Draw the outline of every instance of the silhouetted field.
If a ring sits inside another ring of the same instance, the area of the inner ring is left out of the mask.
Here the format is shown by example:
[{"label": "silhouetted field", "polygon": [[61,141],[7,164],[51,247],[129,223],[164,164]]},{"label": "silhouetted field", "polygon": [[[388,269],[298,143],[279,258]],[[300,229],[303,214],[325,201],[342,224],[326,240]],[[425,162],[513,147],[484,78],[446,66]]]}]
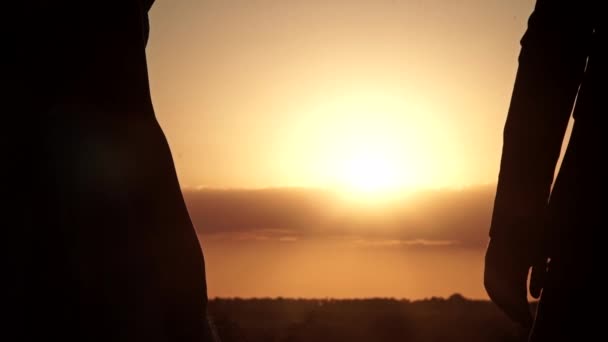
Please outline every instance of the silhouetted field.
[{"label": "silhouetted field", "polygon": [[435,298],[418,301],[387,299],[319,300],[309,299],[215,299],[210,302],[210,310],[223,342],[314,342],[363,341],[368,342],[399,341],[414,342],[431,341],[436,342],[449,341],[468,342],[489,341],[508,342],[523,341],[521,333],[516,325],[512,323],[490,302],[466,299],[456,294],[447,299]]}]

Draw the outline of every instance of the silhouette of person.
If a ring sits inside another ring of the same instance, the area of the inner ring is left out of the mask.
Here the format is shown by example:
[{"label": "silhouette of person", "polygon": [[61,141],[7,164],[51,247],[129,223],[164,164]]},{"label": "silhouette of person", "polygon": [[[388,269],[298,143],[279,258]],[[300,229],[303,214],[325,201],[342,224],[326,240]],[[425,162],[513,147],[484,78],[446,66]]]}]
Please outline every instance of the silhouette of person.
[{"label": "silhouette of person", "polygon": [[5,275],[10,288],[4,309],[10,317],[10,328],[3,331],[15,341],[53,340],[82,341],[211,341],[213,335],[207,317],[207,291],[203,254],[181,193],[169,147],[155,117],[148,80],[145,50],[149,33],[148,16],[153,0],[53,1],[35,1],[20,2],[11,14],[20,20],[10,27],[9,53],[13,64],[9,71],[11,96],[18,105],[11,130],[18,130],[19,140],[13,141],[14,153],[11,182],[20,184],[18,190],[11,187],[12,201],[19,202],[18,210],[10,214],[16,221],[8,246],[10,256]]},{"label": "silhouette of person", "polygon": [[[538,0],[528,22],[528,27],[521,40],[519,64],[504,130],[502,155],[490,231],[490,240],[486,252],[484,281],[488,295],[507,315],[530,331],[529,340],[534,341],[567,341],[582,340],[586,333],[593,335],[601,329],[598,317],[593,314],[587,295],[601,294],[597,290],[600,248],[602,244],[599,240],[606,173],[604,162],[606,151],[600,139],[607,131],[599,117],[607,114],[606,82],[608,78],[606,51],[606,12],[597,1],[584,0],[570,1]],[[555,171],[568,123],[572,115],[574,120],[573,130],[560,168],[554,181]],[[535,319],[529,309],[528,290],[533,298],[540,298]]]}]

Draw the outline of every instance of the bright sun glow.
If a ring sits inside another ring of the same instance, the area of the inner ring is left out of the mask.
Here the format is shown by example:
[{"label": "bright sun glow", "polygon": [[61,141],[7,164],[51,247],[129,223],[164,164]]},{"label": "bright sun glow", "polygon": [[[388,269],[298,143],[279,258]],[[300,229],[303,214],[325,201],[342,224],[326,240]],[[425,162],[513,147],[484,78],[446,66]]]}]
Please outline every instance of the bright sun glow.
[{"label": "bright sun glow", "polygon": [[416,184],[420,179],[417,169],[413,168],[412,162],[420,160],[417,149],[418,134],[412,129],[421,123],[413,106],[409,107],[396,97],[367,92],[365,93],[355,93],[335,101],[322,112],[327,122],[326,130],[322,140],[327,143],[322,147],[325,172],[332,178],[334,183],[344,192],[354,199],[380,199],[391,193]]},{"label": "bright sun glow", "polygon": [[398,186],[398,176],[396,171],[396,167],[392,161],[380,151],[376,151],[364,150],[359,152],[345,161],[343,168],[340,173],[343,174],[345,185],[352,190],[359,192],[371,193],[372,192],[385,192]]},{"label": "bright sun glow", "polygon": [[318,106],[294,116],[293,125],[280,148],[281,162],[293,183],[304,180],[338,190],[349,199],[366,202],[370,200],[375,203],[391,198],[405,192],[421,188],[435,187],[447,182],[455,183],[459,164],[452,139],[446,134],[445,124],[433,119],[434,107],[417,96],[407,96],[407,91],[373,91],[369,89],[354,90],[318,102]]}]

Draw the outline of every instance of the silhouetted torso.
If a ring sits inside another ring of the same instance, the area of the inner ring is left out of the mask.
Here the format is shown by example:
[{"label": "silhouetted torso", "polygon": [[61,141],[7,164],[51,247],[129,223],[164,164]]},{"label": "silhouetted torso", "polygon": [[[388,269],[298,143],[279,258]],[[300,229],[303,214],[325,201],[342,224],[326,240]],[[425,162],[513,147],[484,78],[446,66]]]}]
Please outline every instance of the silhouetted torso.
[{"label": "silhouetted torso", "polygon": [[553,234],[557,244],[554,251],[555,257],[568,252],[570,248],[580,249],[574,254],[583,254],[592,247],[593,237],[599,233],[597,224],[602,212],[602,199],[605,189],[606,170],[604,160],[607,151],[602,137],[606,134],[607,127],[603,125],[604,117],[608,112],[608,95],[606,91],[608,81],[606,48],[608,47],[605,30],[605,16],[599,11],[591,15],[584,24],[592,28],[593,32],[578,39],[588,39],[577,53],[577,58],[587,62],[586,67],[580,81],[580,86],[574,106],[573,115],[575,123],[570,142],[551,195],[550,204],[550,215],[553,227],[563,227],[561,233]]},{"label": "silhouetted torso", "polygon": [[43,336],[45,340],[113,341],[205,341],[206,286],[202,253],[182,197],[167,142],[156,120],[149,91],[145,49],[148,32],[147,12],[153,1],[125,0],[103,1],[84,1],[32,2],[24,6],[27,20],[19,30],[15,50],[19,60],[15,90],[20,102],[21,126],[16,127],[27,142],[19,147],[29,161],[19,167],[28,174],[28,183],[23,189],[27,211],[22,217],[19,237],[14,242],[19,245],[17,304],[20,308],[18,323],[27,325],[24,329],[16,327],[24,339]]},{"label": "silhouetted torso", "polygon": [[[555,1],[539,0],[530,19],[528,29],[523,37],[518,72],[504,134],[504,143],[500,174],[491,232],[492,238],[533,239],[540,238],[551,260],[548,281],[544,289],[532,341],[577,340],[601,330],[598,316],[590,314],[593,303],[600,295],[598,268],[602,264],[605,241],[601,238],[605,224],[604,209],[604,197],[607,193],[606,180],[606,133],[608,129],[603,122],[608,111],[608,68],[606,28],[607,16],[598,1]],[[568,121],[572,112],[575,122],[572,134],[560,169],[552,189],[553,176]],[[542,213],[543,229],[533,230],[520,230],[516,222],[518,216],[535,215]]]}]

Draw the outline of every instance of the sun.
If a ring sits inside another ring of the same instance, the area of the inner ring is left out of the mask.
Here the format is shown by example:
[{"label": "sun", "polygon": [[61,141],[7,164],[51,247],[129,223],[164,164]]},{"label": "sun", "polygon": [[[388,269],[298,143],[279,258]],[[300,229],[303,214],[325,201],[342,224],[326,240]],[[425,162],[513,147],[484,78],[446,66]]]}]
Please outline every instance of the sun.
[{"label": "sun", "polygon": [[[435,110],[411,96],[404,96],[402,90],[391,92],[369,89],[351,89],[338,96],[328,98],[297,116],[299,120],[293,123],[293,134],[287,137],[284,146],[299,146],[298,150],[285,149],[280,160],[285,170],[322,187],[336,190],[346,198],[367,203],[378,203],[436,183],[438,176],[446,172],[439,162],[444,153],[442,127],[429,117]],[[303,156],[303,162],[297,162],[297,156]]]},{"label": "sun", "polygon": [[393,160],[380,150],[363,149],[354,152],[352,155],[345,159],[340,172],[343,178],[343,185],[351,191],[362,193],[379,193],[391,191],[398,186],[399,181],[397,172],[397,168]]}]

